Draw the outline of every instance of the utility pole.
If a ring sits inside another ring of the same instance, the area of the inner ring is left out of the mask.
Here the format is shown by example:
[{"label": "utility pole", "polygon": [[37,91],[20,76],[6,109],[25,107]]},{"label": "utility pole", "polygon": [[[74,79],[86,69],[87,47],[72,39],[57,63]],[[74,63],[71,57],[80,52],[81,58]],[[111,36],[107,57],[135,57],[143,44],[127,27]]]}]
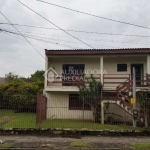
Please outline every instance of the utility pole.
[{"label": "utility pole", "polygon": [[136,109],[136,80],[135,67],[133,67],[133,81],[132,94],[134,100],[133,105],[133,126],[135,129],[136,125],[137,114],[138,116],[137,112],[138,113]]}]

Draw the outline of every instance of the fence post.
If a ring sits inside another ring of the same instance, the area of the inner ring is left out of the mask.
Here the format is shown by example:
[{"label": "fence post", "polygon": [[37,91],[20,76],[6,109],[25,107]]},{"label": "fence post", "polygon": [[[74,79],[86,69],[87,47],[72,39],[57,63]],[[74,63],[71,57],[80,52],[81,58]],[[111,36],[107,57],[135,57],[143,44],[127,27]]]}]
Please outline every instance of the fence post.
[{"label": "fence post", "polygon": [[41,94],[37,94],[37,99],[36,114],[36,124],[38,124],[39,129],[40,127],[41,121],[45,119],[46,119],[46,97],[45,96]]},{"label": "fence post", "polygon": [[102,83],[104,87],[104,74],[102,75],[103,77],[103,83]]},{"label": "fence post", "polygon": [[101,124],[104,124],[104,102],[102,100],[101,105]]},{"label": "fence post", "polygon": [[84,105],[85,101],[83,97],[83,129],[84,127]]}]

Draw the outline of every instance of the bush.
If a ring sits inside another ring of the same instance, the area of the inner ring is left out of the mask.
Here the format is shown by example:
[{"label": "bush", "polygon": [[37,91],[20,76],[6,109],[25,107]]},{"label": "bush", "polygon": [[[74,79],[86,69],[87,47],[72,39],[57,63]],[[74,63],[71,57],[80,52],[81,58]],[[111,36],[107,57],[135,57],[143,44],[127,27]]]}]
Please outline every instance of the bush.
[{"label": "bush", "polygon": [[25,78],[21,78],[14,74],[10,73],[6,75],[6,83],[0,85],[0,106],[3,107],[7,108],[10,107],[14,109],[15,109],[16,112],[21,112],[25,111],[35,112],[36,108],[36,103],[37,93],[41,93],[44,87],[44,78],[40,76],[42,76],[43,71],[38,71],[34,74],[30,76],[32,77],[27,79]]}]

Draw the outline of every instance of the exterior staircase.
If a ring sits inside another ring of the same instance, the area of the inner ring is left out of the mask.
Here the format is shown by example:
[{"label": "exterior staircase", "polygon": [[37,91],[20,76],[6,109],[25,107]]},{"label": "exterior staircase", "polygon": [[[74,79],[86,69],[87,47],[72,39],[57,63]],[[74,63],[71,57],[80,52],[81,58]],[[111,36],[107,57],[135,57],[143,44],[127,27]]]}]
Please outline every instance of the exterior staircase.
[{"label": "exterior staircase", "polygon": [[132,93],[132,83],[130,79],[127,79],[126,81],[122,83],[118,86],[116,88],[117,93],[117,97],[116,104],[126,111],[128,113],[131,115],[133,115],[132,106],[130,102],[130,100]]},{"label": "exterior staircase", "polygon": [[[133,114],[133,106],[130,101],[130,98],[132,98],[132,81],[130,77],[130,75],[127,79],[114,89],[107,90],[107,89],[102,92],[102,104],[108,103],[112,104],[116,104],[118,106],[124,111],[130,115],[132,118]],[[136,87],[136,92],[139,91],[141,91],[141,89],[145,89],[149,91],[150,91],[150,75],[147,75],[146,78],[146,80],[141,80],[141,84],[142,83],[137,89]],[[141,111],[140,104],[137,103],[136,106],[136,108],[140,114],[139,115],[137,119],[138,121],[143,123],[145,114],[142,112]],[[116,81],[115,84],[117,83]]]},{"label": "exterior staircase", "polygon": [[105,102],[114,103],[120,107],[129,114],[132,115],[133,115],[132,106],[131,102],[130,104],[130,99],[132,92],[131,93],[132,87],[131,81],[132,80],[128,79],[126,81],[122,83],[118,86],[117,85],[116,90],[111,90],[103,91],[102,96],[103,100],[105,100]]},{"label": "exterior staircase", "polygon": [[[133,115],[133,106],[130,101],[130,98],[132,98],[132,81],[129,76],[129,78],[127,79],[118,86],[117,85],[116,89],[104,90],[102,93],[102,97],[103,103],[117,104],[116,105],[118,106],[132,117]],[[141,109],[139,104],[137,102],[136,107],[136,108],[140,114],[139,115],[137,119],[139,122],[143,122],[144,116],[144,115],[145,114],[141,113]],[[150,76],[149,74],[148,78],[144,81],[146,81],[146,84],[143,86],[140,87],[147,87],[146,88],[149,92],[150,90],[150,88],[147,88],[148,87],[150,87]],[[136,92],[141,90],[141,88],[137,88],[136,91]]]}]

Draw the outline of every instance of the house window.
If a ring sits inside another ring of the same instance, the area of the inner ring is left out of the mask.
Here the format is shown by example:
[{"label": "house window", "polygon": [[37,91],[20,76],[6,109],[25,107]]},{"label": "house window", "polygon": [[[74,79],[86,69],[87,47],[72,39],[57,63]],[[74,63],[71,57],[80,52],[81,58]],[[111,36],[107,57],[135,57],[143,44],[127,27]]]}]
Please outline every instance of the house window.
[{"label": "house window", "polygon": [[123,71],[127,71],[127,64],[117,64],[117,71],[119,72]]},{"label": "house window", "polygon": [[82,82],[82,81],[84,77],[84,73],[83,75],[84,70],[84,66],[86,65],[83,64],[63,64],[62,68],[63,67],[62,79],[63,83],[62,85],[64,86],[68,86],[77,85],[81,82]]},{"label": "house window", "polygon": [[88,104],[86,100],[82,101],[84,100],[78,95],[80,94],[69,94],[69,110],[91,110],[91,108],[89,104]]},{"label": "house window", "polygon": [[86,65],[83,64],[63,64],[63,73],[67,75],[75,75],[82,74],[84,70],[84,66]]}]

